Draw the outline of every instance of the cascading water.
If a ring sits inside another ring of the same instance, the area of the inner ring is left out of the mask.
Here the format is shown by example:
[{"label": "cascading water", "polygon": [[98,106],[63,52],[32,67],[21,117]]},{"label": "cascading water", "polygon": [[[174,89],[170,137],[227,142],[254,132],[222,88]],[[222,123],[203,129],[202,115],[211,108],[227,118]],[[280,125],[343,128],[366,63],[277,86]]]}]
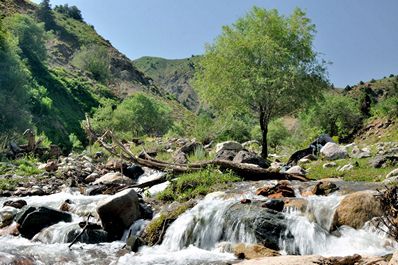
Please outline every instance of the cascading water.
[{"label": "cascading water", "polygon": [[343,196],[335,194],[328,196],[311,196],[307,198],[308,204],[306,212],[302,213],[295,209],[286,210],[287,228],[285,235],[284,240],[280,240],[280,247],[284,253],[292,254],[309,255],[314,254],[326,256],[344,256],[357,254],[381,256],[393,252],[398,246],[397,244],[387,238],[386,235],[375,230],[370,223],[363,228],[356,230],[350,227],[346,226],[339,227],[335,232],[330,233],[335,210]]},{"label": "cascading water", "polygon": [[[226,194],[221,192],[210,194],[191,209],[180,216],[167,230],[162,244],[154,247],[142,247],[138,253],[129,253],[121,250],[125,240],[129,234],[139,234],[148,222],[141,220],[136,221],[125,233],[122,240],[117,242],[96,244],[86,244],[78,243],[69,250],[67,242],[67,235],[78,227],[78,223],[85,220],[84,216],[89,213],[96,215],[95,210],[98,202],[108,195],[87,196],[68,190],[69,191],[47,196],[21,198],[27,201],[28,205],[58,208],[66,200],[71,200],[72,223],[59,223],[44,229],[31,240],[20,237],[0,236],[0,264],[12,260],[12,256],[33,258],[37,264],[111,264],[115,265],[140,264],[146,265],[153,264],[224,264],[235,259],[234,255],[228,252],[233,243],[265,243],[259,239],[258,227],[262,228],[260,236],[266,235],[270,224],[275,231],[276,240],[283,254],[314,254],[340,256],[356,254],[381,255],[392,252],[398,245],[376,231],[369,225],[362,229],[357,230],[347,227],[340,227],[337,231],[330,233],[334,212],[343,197],[337,194],[326,196],[312,196],[300,199],[308,201],[305,213],[290,208],[282,213],[273,213],[261,207],[262,202],[255,205],[254,201],[265,200],[265,198],[252,195],[252,191],[237,195]],[[241,196],[252,200],[253,204],[240,204]],[[1,205],[9,198],[0,198]],[[281,226],[276,226],[275,222],[282,222]],[[275,229],[283,226],[283,230]],[[277,218],[268,218],[276,215]]]}]

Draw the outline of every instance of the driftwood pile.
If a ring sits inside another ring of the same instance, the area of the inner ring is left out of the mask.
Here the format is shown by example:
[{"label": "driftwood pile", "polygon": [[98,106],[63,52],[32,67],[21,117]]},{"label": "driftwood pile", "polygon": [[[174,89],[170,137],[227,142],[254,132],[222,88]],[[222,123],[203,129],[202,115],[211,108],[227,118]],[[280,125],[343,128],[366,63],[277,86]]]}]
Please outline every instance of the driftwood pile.
[{"label": "driftwood pile", "polygon": [[[129,148],[128,144],[124,144],[110,131],[105,132],[102,136],[98,137],[91,128],[90,119],[87,116],[85,126],[86,132],[91,142],[97,142],[111,154],[139,165],[163,171],[168,172],[174,175],[202,170],[203,169],[209,166],[217,166],[222,170],[230,170],[234,172],[245,180],[281,180],[283,179],[288,180],[309,181],[306,177],[299,175],[278,172],[274,170],[261,168],[247,164],[241,163],[235,163],[231,161],[223,160],[215,160],[205,161],[198,163],[183,164],[173,163],[158,160],[150,156],[144,151],[139,155],[134,154]],[[155,180],[152,183],[148,182],[134,186],[142,188],[163,182],[165,179],[160,178]]]},{"label": "driftwood pile", "polygon": [[382,207],[384,215],[376,221],[376,227],[390,236],[396,240],[398,240],[398,186],[391,186],[393,187],[388,187],[383,191],[379,191],[377,197],[381,202]]}]

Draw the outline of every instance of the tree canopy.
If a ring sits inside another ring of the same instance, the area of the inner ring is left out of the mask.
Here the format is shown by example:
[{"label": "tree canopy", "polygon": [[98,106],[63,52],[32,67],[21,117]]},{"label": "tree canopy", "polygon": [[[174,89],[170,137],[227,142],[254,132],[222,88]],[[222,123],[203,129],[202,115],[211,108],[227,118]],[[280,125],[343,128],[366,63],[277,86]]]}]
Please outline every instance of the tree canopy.
[{"label": "tree canopy", "polygon": [[267,134],[269,122],[274,118],[289,114],[321,95],[322,88],[326,84],[324,75],[325,71],[324,65],[319,62],[317,54],[313,49],[312,44],[315,32],[315,27],[302,10],[297,9],[288,17],[279,14],[277,10],[270,10],[254,7],[247,15],[239,19],[232,26],[224,26],[221,34],[213,44],[207,46],[205,54],[200,61],[199,69],[195,76],[194,85],[197,89],[201,97],[214,107],[222,111],[246,111],[256,114],[259,120],[262,133],[262,154],[265,158],[268,154],[267,145]]}]

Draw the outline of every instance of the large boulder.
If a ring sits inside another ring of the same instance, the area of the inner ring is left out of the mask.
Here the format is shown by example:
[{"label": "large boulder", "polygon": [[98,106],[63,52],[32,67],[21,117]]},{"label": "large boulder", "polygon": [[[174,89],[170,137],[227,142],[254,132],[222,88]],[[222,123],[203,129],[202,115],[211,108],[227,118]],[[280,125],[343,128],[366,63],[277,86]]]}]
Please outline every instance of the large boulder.
[{"label": "large boulder", "polygon": [[238,152],[239,151],[233,150],[220,150],[220,151],[216,153],[215,160],[224,160],[233,161]]},{"label": "large boulder", "polygon": [[143,169],[138,165],[132,164],[123,169],[123,175],[133,180],[137,180],[139,177],[145,173]]},{"label": "large boulder", "polygon": [[358,229],[362,227],[368,221],[375,217],[381,216],[383,213],[382,206],[380,200],[375,196],[377,193],[373,191],[366,190],[349,194],[341,201],[336,210],[334,216],[332,228],[336,228],[340,226],[345,225]]},{"label": "large boulder", "polygon": [[239,143],[235,141],[225,141],[227,142],[223,142],[216,145],[216,153],[218,153],[222,150],[232,150],[238,152],[243,149],[242,145]]},{"label": "large boulder", "polygon": [[248,150],[240,150],[233,159],[233,162],[238,163],[247,163],[257,165],[263,168],[267,168],[270,166],[270,162],[266,160],[260,156],[259,157],[256,153],[247,151]]},{"label": "large boulder", "polygon": [[128,185],[133,183],[132,179],[129,178],[123,175],[119,172],[110,172],[101,177],[97,179],[93,182],[94,185],[99,184],[126,184]]},{"label": "large boulder", "polygon": [[121,238],[125,229],[129,228],[134,221],[141,218],[141,215],[138,194],[132,189],[126,189],[104,200],[99,202],[97,206],[97,211],[101,220],[104,230],[108,232],[111,239],[117,240]]},{"label": "large boulder", "polygon": [[21,235],[26,238],[30,239],[44,228],[45,228],[60,222],[71,222],[72,218],[71,214],[53,209],[48,207],[25,207],[22,211],[18,213],[16,217],[16,221],[20,226],[19,230]]},{"label": "large boulder", "polygon": [[398,163],[398,155],[377,155],[375,158],[370,161],[370,164],[375,168],[381,168],[386,166],[386,164],[391,165],[397,165]]},{"label": "large boulder", "polygon": [[329,142],[325,144],[320,151],[321,154],[325,159],[330,160],[334,160],[346,158],[348,155],[346,150],[342,147],[335,143]]}]

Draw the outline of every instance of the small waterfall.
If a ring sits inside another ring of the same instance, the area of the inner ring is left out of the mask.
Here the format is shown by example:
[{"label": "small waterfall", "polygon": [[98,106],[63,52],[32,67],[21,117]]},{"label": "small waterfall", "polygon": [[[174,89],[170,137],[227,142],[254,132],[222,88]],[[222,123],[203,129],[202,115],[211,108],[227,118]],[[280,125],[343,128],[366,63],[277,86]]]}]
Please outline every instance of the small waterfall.
[{"label": "small waterfall", "polygon": [[162,246],[170,250],[175,251],[193,245],[200,248],[209,250],[214,248],[219,241],[225,241],[233,243],[237,243],[241,242],[248,243],[255,243],[256,241],[254,234],[242,220],[245,219],[230,220],[227,218],[228,212],[233,205],[240,202],[235,199],[229,199],[225,200],[217,197],[223,193],[209,194],[206,198],[193,208],[182,215],[168,228]]},{"label": "small waterfall", "polygon": [[326,256],[344,256],[356,254],[372,255],[381,256],[392,252],[398,245],[390,240],[384,235],[372,228],[370,224],[361,229],[356,230],[347,226],[340,227],[337,231],[330,233],[332,223],[335,210],[339,203],[343,197],[338,195],[332,195],[330,196],[312,196],[308,198],[308,204],[307,211],[304,213],[294,210],[286,212],[286,217],[288,226],[283,240],[280,240],[280,247],[284,253],[289,254],[311,255],[314,254]]}]

